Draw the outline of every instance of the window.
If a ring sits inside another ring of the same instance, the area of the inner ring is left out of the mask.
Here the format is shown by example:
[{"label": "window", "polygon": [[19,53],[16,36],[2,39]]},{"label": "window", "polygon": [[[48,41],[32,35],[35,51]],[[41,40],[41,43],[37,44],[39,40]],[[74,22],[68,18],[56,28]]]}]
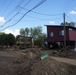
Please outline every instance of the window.
[{"label": "window", "polygon": [[59,31],[59,36],[64,36],[64,30],[60,30],[62,31]]},{"label": "window", "polygon": [[53,37],[54,35],[53,31],[52,33],[51,31],[49,34],[49,37]]}]

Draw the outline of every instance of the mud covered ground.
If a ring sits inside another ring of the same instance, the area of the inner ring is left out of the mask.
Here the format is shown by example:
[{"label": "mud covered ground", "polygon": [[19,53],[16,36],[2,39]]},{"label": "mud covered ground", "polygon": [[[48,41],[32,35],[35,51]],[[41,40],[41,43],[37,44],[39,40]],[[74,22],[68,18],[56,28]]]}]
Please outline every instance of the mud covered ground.
[{"label": "mud covered ground", "polygon": [[[66,60],[65,59],[68,58],[72,60],[69,62],[74,63],[71,61],[76,60],[76,52],[73,52],[75,51],[69,49],[65,50],[61,49],[63,50],[45,50],[41,48],[29,48],[31,49],[19,50],[13,49],[1,50],[0,53],[0,75],[75,75],[76,73],[76,67],[75,63],[74,65],[69,63],[65,63]],[[65,62],[57,61],[57,58],[55,59],[52,58],[52,57],[64,58],[64,61]],[[42,60],[41,61],[41,56],[43,56],[45,54],[47,53],[49,56]]]}]

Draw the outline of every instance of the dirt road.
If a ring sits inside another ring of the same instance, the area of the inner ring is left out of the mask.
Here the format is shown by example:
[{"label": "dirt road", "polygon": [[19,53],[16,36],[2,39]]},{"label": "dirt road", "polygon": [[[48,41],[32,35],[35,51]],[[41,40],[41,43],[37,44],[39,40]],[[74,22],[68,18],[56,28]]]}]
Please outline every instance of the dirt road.
[{"label": "dirt road", "polygon": [[76,60],[75,59],[71,59],[58,57],[51,57],[54,59],[58,61],[59,62],[68,63],[66,64],[76,65]]}]

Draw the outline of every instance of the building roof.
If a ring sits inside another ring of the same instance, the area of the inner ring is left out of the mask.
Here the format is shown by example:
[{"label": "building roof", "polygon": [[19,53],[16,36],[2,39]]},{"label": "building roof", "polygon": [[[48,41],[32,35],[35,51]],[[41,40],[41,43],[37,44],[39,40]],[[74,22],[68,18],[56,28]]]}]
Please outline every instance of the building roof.
[{"label": "building roof", "polygon": [[[44,26],[51,27],[63,27],[63,25],[46,25]],[[76,31],[76,27],[70,26],[65,26],[72,29],[75,29]]]}]

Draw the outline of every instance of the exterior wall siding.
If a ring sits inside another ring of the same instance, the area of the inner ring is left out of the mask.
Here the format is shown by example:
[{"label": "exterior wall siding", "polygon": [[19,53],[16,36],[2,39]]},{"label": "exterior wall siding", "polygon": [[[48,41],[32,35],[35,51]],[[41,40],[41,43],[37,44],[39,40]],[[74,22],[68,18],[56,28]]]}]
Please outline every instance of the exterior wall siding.
[{"label": "exterior wall siding", "polygon": [[69,30],[69,40],[72,41],[76,41],[76,30]]},{"label": "exterior wall siding", "polygon": [[[64,27],[62,26],[47,26],[47,33],[48,39],[47,37],[48,42],[54,42],[58,41],[56,42],[63,41],[64,41],[64,36],[59,36],[59,31],[64,30]],[[69,30],[68,32],[69,28],[67,26],[66,28],[66,41],[70,40],[69,39]],[[49,33],[52,32],[54,33],[54,36],[53,37],[49,37]]]}]

